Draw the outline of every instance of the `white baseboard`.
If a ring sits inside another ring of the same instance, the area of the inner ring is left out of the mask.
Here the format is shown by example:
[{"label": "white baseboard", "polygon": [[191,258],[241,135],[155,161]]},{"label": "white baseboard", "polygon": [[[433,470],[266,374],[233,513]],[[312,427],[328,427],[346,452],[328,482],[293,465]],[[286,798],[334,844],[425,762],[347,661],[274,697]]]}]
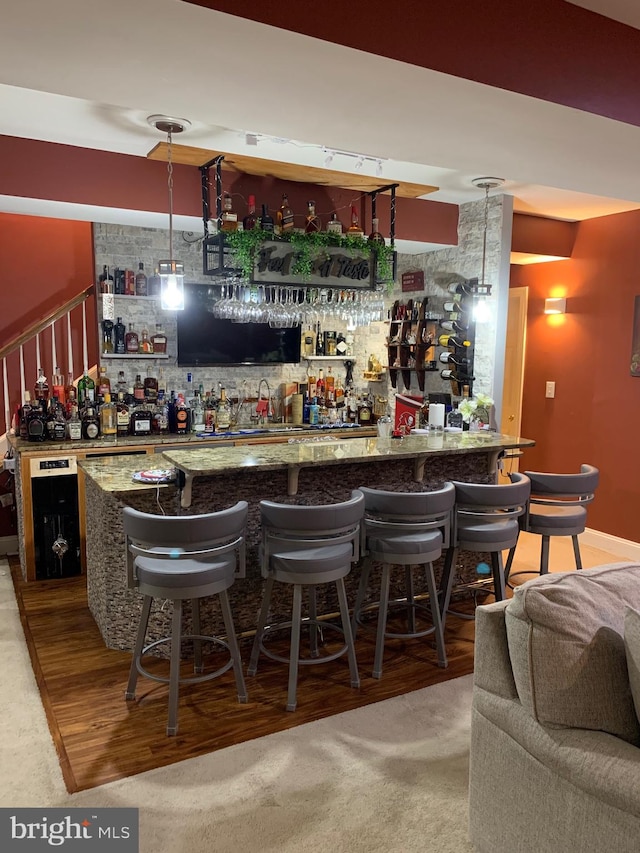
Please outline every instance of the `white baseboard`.
[{"label": "white baseboard", "polygon": [[580,535],[579,540],[586,545],[604,550],[622,558],[634,561],[640,562],[640,543],[618,537],[598,531],[592,529],[586,528],[583,534]]},{"label": "white baseboard", "polygon": [[18,541],[17,536],[5,536],[0,538],[0,555],[13,554],[18,554]]}]

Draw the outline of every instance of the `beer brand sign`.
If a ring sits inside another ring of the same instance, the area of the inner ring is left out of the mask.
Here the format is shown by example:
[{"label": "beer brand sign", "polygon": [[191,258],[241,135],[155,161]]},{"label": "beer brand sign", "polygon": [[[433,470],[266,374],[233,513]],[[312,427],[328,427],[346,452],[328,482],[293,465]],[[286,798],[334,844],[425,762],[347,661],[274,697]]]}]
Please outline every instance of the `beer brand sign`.
[{"label": "beer brand sign", "polygon": [[300,287],[349,288],[375,288],[375,261],[373,256],[340,247],[322,247],[312,250],[312,264],[311,273],[302,280],[300,272],[294,273],[296,254],[296,249],[291,243],[281,242],[265,242],[258,247],[254,267],[252,282],[258,284]]}]

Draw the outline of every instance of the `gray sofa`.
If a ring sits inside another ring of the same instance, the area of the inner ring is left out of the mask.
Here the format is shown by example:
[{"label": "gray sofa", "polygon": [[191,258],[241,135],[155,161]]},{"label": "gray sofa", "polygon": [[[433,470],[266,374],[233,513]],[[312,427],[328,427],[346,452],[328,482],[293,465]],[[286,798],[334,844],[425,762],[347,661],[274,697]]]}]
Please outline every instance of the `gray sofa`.
[{"label": "gray sofa", "polygon": [[[479,853],[639,853],[640,847],[640,668],[640,618],[627,608],[640,612],[640,564],[619,563],[586,570],[540,576],[515,590],[513,599],[477,608],[470,775],[470,839]],[[630,619],[636,619],[636,659],[629,657]],[[625,613],[627,618],[627,645],[625,649]]]}]

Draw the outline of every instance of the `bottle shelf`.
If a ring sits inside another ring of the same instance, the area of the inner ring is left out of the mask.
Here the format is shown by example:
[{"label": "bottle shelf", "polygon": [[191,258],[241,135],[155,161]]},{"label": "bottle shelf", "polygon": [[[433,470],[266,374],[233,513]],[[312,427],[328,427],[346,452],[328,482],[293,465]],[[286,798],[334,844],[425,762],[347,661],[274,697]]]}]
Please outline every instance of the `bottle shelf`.
[{"label": "bottle shelf", "polygon": [[132,353],[119,354],[113,353],[101,353],[101,359],[168,359],[170,356],[166,353],[140,353],[136,354]]},{"label": "bottle shelf", "polygon": [[308,362],[315,361],[339,362],[343,362],[349,360],[355,363],[355,357],[347,355],[337,356],[306,356],[302,355],[300,359]]},{"label": "bottle shelf", "polygon": [[116,299],[124,299],[128,300],[137,299],[147,301],[160,302],[160,296],[145,296],[133,294],[104,293],[103,293],[100,294],[100,297],[110,297]]}]

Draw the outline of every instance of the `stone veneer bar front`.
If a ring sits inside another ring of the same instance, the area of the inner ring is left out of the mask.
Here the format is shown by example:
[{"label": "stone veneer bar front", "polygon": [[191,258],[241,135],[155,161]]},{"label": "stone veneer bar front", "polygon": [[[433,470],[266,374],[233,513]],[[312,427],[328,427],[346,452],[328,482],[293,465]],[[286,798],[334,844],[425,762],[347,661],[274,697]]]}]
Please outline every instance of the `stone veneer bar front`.
[{"label": "stone veneer bar front", "polygon": [[[146,512],[171,515],[198,514],[227,508],[239,500],[249,501],[246,578],[238,579],[229,592],[236,626],[241,635],[254,631],[263,588],[258,555],[260,532],[259,500],[312,505],[343,501],[359,486],[401,491],[423,491],[438,488],[449,479],[483,483],[495,483],[498,459],[507,451],[534,444],[531,440],[490,433],[465,433],[430,436],[408,436],[401,440],[370,438],[348,439],[303,439],[276,446],[218,447],[168,451],[154,458],[153,468],[175,467],[184,473],[190,491],[185,509],[184,493],[175,485],[151,486],[134,482],[131,476],[145,466],[141,458],[106,458],[79,462],[85,476],[87,549],[87,585],[89,606],[108,648],[132,649],[143,597],[134,589],[128,589],[122,516],[124,505]],[[159,605],[153,608],[148,632],[151,640],[165,636],[168,612]],[[215,600],[203,612],[203,633],[224,634]],[[289,591],[280,587],[273,603],[272,621],[286,621],[289,613]],[[473,580],[477,554],[471,563],[462,553],[456,571],[456,584]],[[338,611],[332,592],[318,590],[319,613]],[[356,566],[347,579],[349,599],[353,600],[360,575]]]}]

